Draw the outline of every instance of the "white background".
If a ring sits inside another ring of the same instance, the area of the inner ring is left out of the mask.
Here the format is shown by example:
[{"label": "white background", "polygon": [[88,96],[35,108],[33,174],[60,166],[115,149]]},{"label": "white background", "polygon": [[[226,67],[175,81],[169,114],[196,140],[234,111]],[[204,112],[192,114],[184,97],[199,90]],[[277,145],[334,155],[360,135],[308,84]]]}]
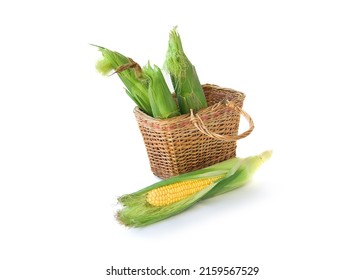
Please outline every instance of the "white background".
[{"label": "white background", "polygon": [[[1,44],[0,49],[0,204],[1,226],[0,252],[1,256],[0,279],[111,279],[104,272],[112,266],[186,268],[199,270],[199,266],[260,266],[260,272],[255,279],[363,279],[363,212],[363,80],[364,68],[363,9],[357,1],[138,1],[3,1],[0,5]],[[134,105],[123,91],[121,82],[116,77],[104,78],[96,72],[94,66],[100,55],[90,42],[119,51],[144,65],[148,60],[162,66],[167,46],[168,34],[173,25],[178,25],[187,55],[196,66],[202,83],[212,83],[242,91],[246,94],[245,108],[255,120],[256,128],[250,137],[238,142],[238,155],[242,157],[273,149],[275,154],[258,172],[251,183],[237,191],[203,202],[182,214],[144,229],[127,229],[116,222],[113,215],[118,208],[116,198],[122,194],[135,191],[157,181],[150,171],[145,149],[132,112]],[[187,279],[202,279],[196,274]],[[137,277],[115,277],[126,279]]]}]

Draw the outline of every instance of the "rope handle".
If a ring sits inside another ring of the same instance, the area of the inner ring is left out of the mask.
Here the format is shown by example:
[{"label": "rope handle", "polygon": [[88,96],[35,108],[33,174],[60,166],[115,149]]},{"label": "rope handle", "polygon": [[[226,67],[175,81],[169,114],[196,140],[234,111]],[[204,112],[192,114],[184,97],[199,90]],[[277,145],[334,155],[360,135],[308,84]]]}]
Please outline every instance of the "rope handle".
[{"label": "rope handle", "polygon": [[202,120],[198,114],[194,114],[192,109],[191,108],[191,113],[190,118],[193,125],[202,133],[215,139],[229,142],[232,141],[236,141],[246,137],[247,136],[253,131],[254,127],[254,123],[252,119],[248,113],[247,113],[233,102],[231,101],[225,100],[221,102],[225,105],[229,107],[240,114],[241,115],[247,120],[249,124],[249,129],[244,132],[240,134],[235,136],[218,134],[211,131],[207,128]]}]

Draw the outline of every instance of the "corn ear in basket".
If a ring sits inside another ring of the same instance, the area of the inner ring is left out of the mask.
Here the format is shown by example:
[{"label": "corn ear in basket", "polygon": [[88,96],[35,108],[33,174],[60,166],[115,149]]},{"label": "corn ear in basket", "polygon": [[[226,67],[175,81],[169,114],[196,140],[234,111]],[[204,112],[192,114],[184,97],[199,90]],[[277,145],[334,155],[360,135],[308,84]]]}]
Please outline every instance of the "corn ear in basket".
[{"label": "corn ear in basket", "polygon": [[183,49],[181,39],[175,27],[170,33],[166,58],[165,63],[165,69],[169,72],[177,98],[181,114],[190,113],[190,109],[197,111],[207,107],[207,102],[201,85],[194,65],[190,61],[187,57]]},{"label": "corn ear in basket", "polygon": [[202,199],[210,198],[230,191],[242,186],[251,179],[256,170],[268,159],[271,157],[272,151],[266,151],[258,155],[245,158],[233,158],[206,168],[173,177],[156,183],[134,193],[125,195],[118,198],[118,201],[125,207],[117,212],[116,217],[121,224],[131,227],[143,227],[162,220],[177,214],[187,209]]},{"label": "corn ear in basket", "polygon": [[145,76],[140,66],[130,58],[128,58],[121,54],[103,47],[94,45],[98,48],[102,55],[102,58],[96,63],[96,68],[101,74],[106,75],[114,71],[113,74],[117,74],[124,84],[125,86],[125,90],[128,95],[137,105],[137,106],[147,114],[153,117],[151,106],[148,97],[148,84]]},{"label": "corn ear in basket", "polygon": [[143,69],[143,71],[148,80],[148,96],[153,115],[153,118],[164,119],[180,115],[177,105],[169,89],[162,73],[159,67],[155,65],[153,67],[148,63]]}]

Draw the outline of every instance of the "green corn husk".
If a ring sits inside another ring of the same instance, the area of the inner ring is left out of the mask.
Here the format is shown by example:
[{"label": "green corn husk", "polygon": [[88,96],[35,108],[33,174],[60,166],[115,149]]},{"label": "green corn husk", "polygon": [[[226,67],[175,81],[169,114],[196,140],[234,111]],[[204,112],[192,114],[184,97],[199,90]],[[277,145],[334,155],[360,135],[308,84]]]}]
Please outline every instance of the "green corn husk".
[{"label": "green corn husk", "polygon": [[207,107],[207,102],[195,68],[189,60],[183,50],[181,39],[175,28],[170,33],[167,53],[165,63],[165,69],[169,72],[177,98],[181,114],[190,113],[190,109],[197,111]]},{"label": "green corn husk", "polygon": [[135,102],[138,107],[148,115],[153,116],[151,106],[148,97],[148,84],[144,75],[139,65],[132,60],[117,52],[110,50],[106,48],[94,45],[94,46],[98,47],[99,51],[101,52],[103,57],[96,63],[96,68],[101,74],[106,75],[113,71],[118,74],[119,78],[121,79],[125,86],[125,90],[129,97]]},{"label": "green corn husk", "polygon": [[158,66],[154,65],[154,67],[149,64],[143,68],[143,71],[148,80],[148,96],[154,118],[164,119],[180,115],[177,105],[170,91],[164,78],[163,74]]},{"label": "green corn husk", "polygon": [[[174,177],[158,182],[134,193],[125,195],[118,198],[119,203],[125,206],[115,214],[117,219],[123,225],[131,227],[141,227],[149,225],[177,214],[185,210],[201,200],[213,197],[235,189],[242,186],[250,180],[255,172],[265,161],[271,157],[272,151],[266,151],[261,154],[245,158],[235,158],[213,165],[209,167]],[[182,182],[188,180],[203,178],[211,178],[219,175],[223,175],[223,177],[196,193],[186,198],[166,206],[153,206],[147,202],[146,198],[149,191],[178,182]]]}]

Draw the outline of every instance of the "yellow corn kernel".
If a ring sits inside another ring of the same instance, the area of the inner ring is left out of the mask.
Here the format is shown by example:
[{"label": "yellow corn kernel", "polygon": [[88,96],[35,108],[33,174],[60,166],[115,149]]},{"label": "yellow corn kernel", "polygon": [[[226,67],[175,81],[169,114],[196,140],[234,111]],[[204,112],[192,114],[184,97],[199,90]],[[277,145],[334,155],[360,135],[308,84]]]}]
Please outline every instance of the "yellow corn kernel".
[{"label": "yellow corn kernel", "polygon": [[146,199],[148,203],[154,206],[166,206],[175,202],[179,201],[192,195],[203,189],[219,179],[223,177],[223,175],[218,176],[206,178],[193,179],[175,183],[170,184],[166,186],[160,187],[150,191],[147,194]]}]

